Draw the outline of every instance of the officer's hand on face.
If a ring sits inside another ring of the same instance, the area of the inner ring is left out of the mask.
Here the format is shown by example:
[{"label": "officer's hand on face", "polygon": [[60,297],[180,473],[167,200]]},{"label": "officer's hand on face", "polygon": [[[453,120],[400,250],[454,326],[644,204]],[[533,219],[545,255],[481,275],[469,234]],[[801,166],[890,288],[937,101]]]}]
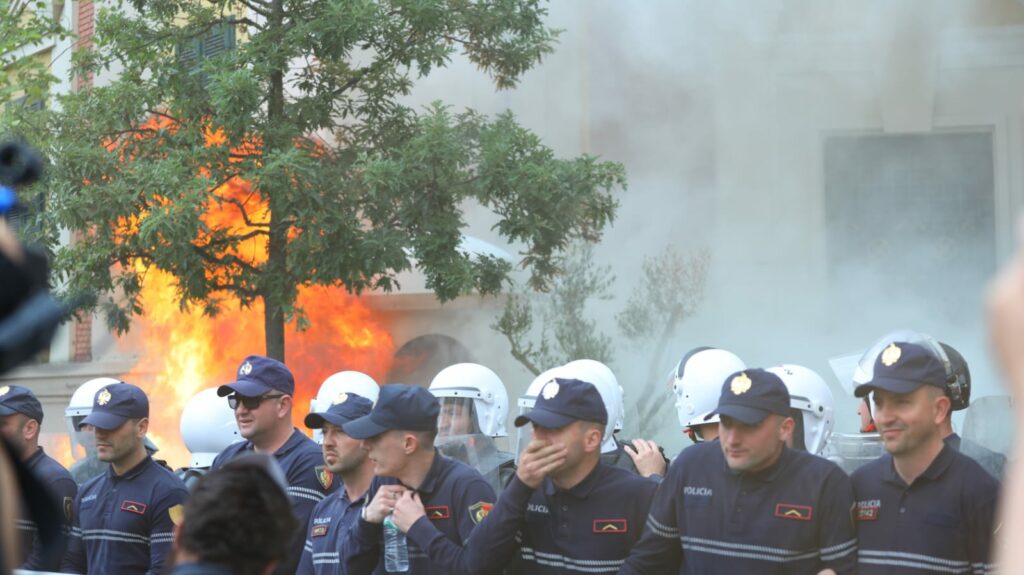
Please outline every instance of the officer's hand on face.
[{"label": "officer's hand on face", "polygon": [[656,474],[664,476],[667,467],[666,462],[659,448],[655,442],[643,439],[633,439],[632,446],[628,444],[624,445],[624,450],[632,459],[640,475],[644,477],[649,477]]},{"label": "officer's hand on face", "polygon": [[[1018,250],[1013,259],[1007,262],[991,285],[988,297],[988,319],[990,340],[1012,393],[1018,396],[1024,395],[1024,239],[1018,241]],[[1024,233],[1022,228],[1018,233]]]},{"label": "officer's hand on face", "polygon": [[400,485],[383,485],[378,489],[371,502],[367,505],[364,517],[365,520],[371,523],[382,523],[385,517],[393,512],[397,503],[402,495],[407,489]]},{"label": "officer's hand on face", "polygon": [[403,532],[407,532],[416,521],[421,517],[425,516],[425,510],[418,494],[410,490],[406,490],[400,497],[394,507],[393,519],[398,528]]},{"label": "officer's hand on face", "polygon": [[530,488],[536,489],[550,472],[565,463],[568,451],[566,447],[560,443],[553,444],[545,440],[533,439],[524,450],[520,458],[520,462],[516,472],[519,479]]}]

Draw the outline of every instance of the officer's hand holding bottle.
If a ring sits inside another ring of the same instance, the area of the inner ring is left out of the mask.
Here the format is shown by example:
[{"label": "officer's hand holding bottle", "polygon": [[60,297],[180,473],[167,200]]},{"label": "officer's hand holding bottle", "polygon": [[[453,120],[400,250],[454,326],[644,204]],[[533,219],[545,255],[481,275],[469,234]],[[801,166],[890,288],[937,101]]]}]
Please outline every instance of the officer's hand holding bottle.
[{"label": "officer's hand holding bottle", "polygon": [[546,440],[532,439],[521,455],[519,466],[516,473],[520,481],[529,487],[535,489],[539,486],[547,474],[565,463],[567,458],[567,448],[561,443],[553,444]]},{"label": "officer's hand holding bottle", "polygon": [[394,506],[392,516],[395,523],[403,532],[408,532],[409,528],[421,517],[425,516],[425,509],[420,499],[419,494],[411,490],[406,490],[399,498]]},{"label": "officer's hand holding bottle", "polygon": [[366,507],[364,517],[365,520],[371,523],[382,523],[385,518],[393,512],[396,504],[402,495],[407,489],[400,485],[382,485],[377,491],[372,500]]}]

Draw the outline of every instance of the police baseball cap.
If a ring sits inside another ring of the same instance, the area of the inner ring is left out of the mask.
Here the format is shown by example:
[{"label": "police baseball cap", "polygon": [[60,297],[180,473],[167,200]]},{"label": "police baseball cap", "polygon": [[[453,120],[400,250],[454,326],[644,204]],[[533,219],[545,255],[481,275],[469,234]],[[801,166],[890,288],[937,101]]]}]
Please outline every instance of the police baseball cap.
[{"label": "police baseball cap", "polygon": [[931,385],[945,390],[947,382],[947,372],[944,362],[922,346],[916,344],[903,342],[893,342],[883,349],[875,360],[871,381],[856,386],[854,393],[856,397],[863,397],[877,389],[884,390],[899,394],[911,393],[923,385]]},{"label": "police baseball cap", "polygon": [[94,395],[93,410],[79,423],[79,427],[89,424],[101,429],[115,429],[121,426],[126,420],[145,418],[149,416],[149,404],[147,396],[141,389],[134,385],[126,383],[115,383],[102,388]]},{"label": "police baseball cap", "polygon": [[43,411],[40,403],[32,391],[25,387],[17,385],[5,385],[0,388],[0,416],[8,416],[16,413],[20,413],[41,423],[43,419]]},{"label": "police baseball cap", "polygon": [[747,425],[755,425],[771,414],[791,416],[790,395],[783,381],[775,374],[763,369],[749,369],[731,374],[723,384],[717,408],[706,416],[705,421],[716,414],[733,418]]},{"label": "police baseball cap", "polygon": [[382,387],[376,404],[368,414],[342,425],[343,431],[354,439],[369,439],[390,430],[426,431],[436,431],[440,407],[439,400],[424,387],[402,384],[387,384]]},{"label": "police baseball cap", "polygon": [[577,379],[554,378],[543,386],[538,394],[534,407],[528,412],[517,417],[514,422],[516,427],[521,427],[529,423],[545,428],[559,428],[578,420],[607,425],[608,414],[601,396],[596,387],[591,383]]},{"label": "police baseball cap", "polygon": [[295,387],[293,375],[287,367],[281,362],[264,356],[250,355],[240,365],[237,372],[237,380],[233,383],[220,386],[217,391],[218,396],[224,397],[233,393],[249,397],[257,397],[275,391],[288,395],[293,395]]},{"label": "police baseball cap", "polygon": [[341,393],[327,410],[322,412],[314,412],[307,415],[304,420],[305,425],[311,429],[321,429],[325,422],[340,427],[357,419],[367,415],[372,411],[373,403],[368,399],[353,393]]}]

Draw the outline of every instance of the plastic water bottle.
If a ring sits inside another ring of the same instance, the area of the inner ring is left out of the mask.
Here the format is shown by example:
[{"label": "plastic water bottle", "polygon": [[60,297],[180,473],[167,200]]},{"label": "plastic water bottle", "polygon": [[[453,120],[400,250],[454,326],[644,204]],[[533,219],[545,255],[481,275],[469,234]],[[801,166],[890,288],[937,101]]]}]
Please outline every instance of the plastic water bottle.
[{"label": "plastic water bottle", "polygon": [[406,534],[400,530],[393,520],[393,516],[390,514],[383,520],[385,571],[392,573],[409,572],[408,550]]}]

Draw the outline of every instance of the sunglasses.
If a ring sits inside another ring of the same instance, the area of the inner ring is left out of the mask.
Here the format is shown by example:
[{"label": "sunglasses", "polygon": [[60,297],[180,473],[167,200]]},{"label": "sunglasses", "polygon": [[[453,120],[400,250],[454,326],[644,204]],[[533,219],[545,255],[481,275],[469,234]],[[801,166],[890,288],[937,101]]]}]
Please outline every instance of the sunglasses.
[{"label": "sunglasses", "polygon": [[229,407],[234,410],[241,404],[248,410],[253,410],[258,409],[261,404],[264,400],[273,399],[284,397],[284,394],[270,395],[265,395],[253,397],[236,394],[238,393],[229,395],[227,399]]}]

